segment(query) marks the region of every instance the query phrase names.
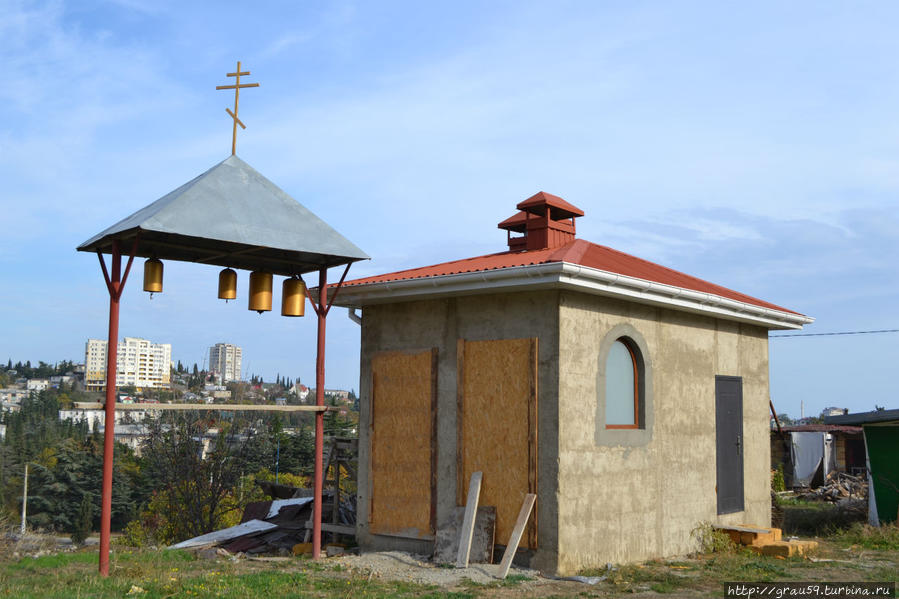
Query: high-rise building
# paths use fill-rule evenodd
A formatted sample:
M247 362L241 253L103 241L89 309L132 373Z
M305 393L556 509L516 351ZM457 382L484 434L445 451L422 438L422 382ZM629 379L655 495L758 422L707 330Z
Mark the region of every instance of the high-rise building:
M209 368L213 375L223 383L241 380L242 356L242 349L235 345L224 343L218 343L209 348Z
M171 356L171 344L157 344L145 339L125 337L118 345L116 380L117 387L133 386L140 390L147 388L168 388L170 384ZM89 339L86 344L85 359L85 385L88 390L99 391L105 390L106 384L107 340Z

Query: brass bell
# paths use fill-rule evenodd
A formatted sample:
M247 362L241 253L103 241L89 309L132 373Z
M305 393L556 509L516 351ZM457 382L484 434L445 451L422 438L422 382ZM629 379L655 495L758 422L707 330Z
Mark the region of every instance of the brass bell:
M235 299L237 290L237 274L232 268L226 268L219 273L218 292L218 298L228 300Z
M152 294L162 292L163 288L163 263L155 257L145 261L144 266L143 290Z
M255 271L250 274L249 295L248 309L257 311L260 314L265 311L270 311L272 307L272 287L273 277L271 273L260 271Z
M282 303L281 316L300 317L304 316L304 312L306 296L306 287L304 281L299 278L288 278L283 281L282 288Z

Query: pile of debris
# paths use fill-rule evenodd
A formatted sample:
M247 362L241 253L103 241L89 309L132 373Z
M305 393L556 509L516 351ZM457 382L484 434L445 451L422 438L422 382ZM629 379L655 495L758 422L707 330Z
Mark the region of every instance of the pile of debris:
M835 471L829 473L823 485L797 495L800 499L816 501L826 501L836 503L846 499L866 499L868 492L868 485L866 479Z
M171 548L194 549L220 548L232 554L237 553L250 555L269 554L282 555L308 553L312 551L313 505L314 490L257 480L257 484L272 500L248 504L238 525L199 536L176 544ZM356 464L358 453L358 439L327 437L323 461L323 487L331 486L322 490L322 536L323 546L328 534L335 543L341 540L355 541L356 509L356 496L341 489L341 472L348 474L352 479L356 479Z
M247 504L240 524L186 540L171 547L177 549L204 549L218 547L232 554L242 553L247 555L304 553L311 551L312 517L313 499L305 489L295 489L295 495L306 495ZM343 534L349 535L355 526L355 501L342 500L338 506L339 520L343 526L334 527L323 522L323 528L343 528ZM323 512L326 516L331 510L333 494L326 491L323 498ZM338 533L331 533L336 537Z

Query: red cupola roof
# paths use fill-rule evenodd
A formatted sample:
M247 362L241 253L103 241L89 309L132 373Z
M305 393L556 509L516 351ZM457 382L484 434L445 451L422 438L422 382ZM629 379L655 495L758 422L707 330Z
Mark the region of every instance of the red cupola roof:
M583 211L557 196L541 191L516 205L520 212L499 223L498 228L507 230L507 240L510 251L549 249L560 247L575 239L576 232L574 219L584 215ZM523 236L513 237L512 232L523 233Z

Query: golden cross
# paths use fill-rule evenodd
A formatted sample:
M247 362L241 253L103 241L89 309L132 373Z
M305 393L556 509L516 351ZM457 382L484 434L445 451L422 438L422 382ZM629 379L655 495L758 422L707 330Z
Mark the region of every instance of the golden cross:
M216 86L216 90L235 89L235 100L233 113L228 107L225 111L232 117L233 121L232 146L232 155L235 155L236 149L236 139L237 125L239 124L241 128L245 129L246 127L242 121L238 117L239 90L242 88L259 87L259 83L248 83L240 84L240 76L250 75L250 71L241 71L240 68L241 63L238 60L236 72L226 74L227 77L236 77L236 83L232 85L228 85Z

